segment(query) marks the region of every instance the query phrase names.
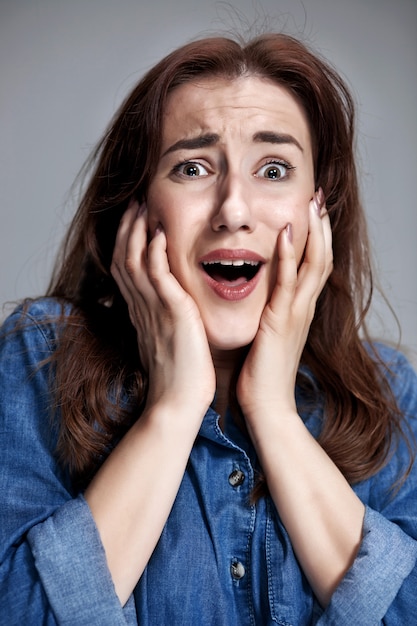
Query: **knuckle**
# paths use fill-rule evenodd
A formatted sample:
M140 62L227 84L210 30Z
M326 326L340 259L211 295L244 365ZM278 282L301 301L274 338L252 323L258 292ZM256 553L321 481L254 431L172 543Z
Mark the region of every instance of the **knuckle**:
M298 281L296 276L291 278L284 283L283 287L285 291L288 295L293 295L296 290Z
M124 262L124 267L126 274L130 277L132 277L135 273L136 268L136 264L134 260L130 257L127 257Z

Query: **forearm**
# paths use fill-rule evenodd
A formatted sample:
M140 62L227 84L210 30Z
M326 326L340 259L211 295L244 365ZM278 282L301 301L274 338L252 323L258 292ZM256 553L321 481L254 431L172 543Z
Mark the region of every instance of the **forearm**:
M166 522L181 482L198 427L195 417L187 423L187 413L169 408L156 407L142 415L105 462L87 489L85 496L97 525L104 546L109 567L117 593L122 604L126 602L147 564ZM202 410L200 422L204 414Z
M258 420L258 427L250 430L268 485L273 500L290 537L299 562L320 603L324 606L328 603L333 592L353 562L361 542L364 507L341 473L305 427L298 415L294 413L270 421L267 430Z

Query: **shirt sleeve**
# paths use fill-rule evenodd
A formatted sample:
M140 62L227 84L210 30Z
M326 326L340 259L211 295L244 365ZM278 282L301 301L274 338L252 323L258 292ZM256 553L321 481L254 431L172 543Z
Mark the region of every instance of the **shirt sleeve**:
M417 467L416 462L402 485L397 490L394 484L399 472L406 468L409 457L408 449L403 439L398 445L388 464L370 480L368 486L369 496L365 514L362 543L354 563L333 595L330 603L317 622L317 626L352 626L368 626L372 624L383 624L387 626L400 626L411 623L410 619L415 619L417 586ZM389 353L394 372L390 379L390 384L411 431L410 444L415 447L415 439L417 431L417 377L411 366L401 354ZM388 356L386 348L384 358Z
M16 312L4 323L0 338L0 613L3 622L10 626L28 624L94 626L137 626L133 597L123 608L118 600L107 564L103 547L88 505L82 495L72 494L69 479L58 465L55 456L58 416L51 411L51 396L49 390L50 367L38 364L50 356L55 342L53 327L46 319L51 312L47 305L39 303L30 305L30 315L22 316L21 310Z
M384 624L388 626L397 626L408 623L415 610L417 583L416 561L417 557L417 543L396 525L377 512L367 508L365 517L363 541L355 562L335 592L329 605L317 623L320 626L336 625L341 626L368 626L372 624Z

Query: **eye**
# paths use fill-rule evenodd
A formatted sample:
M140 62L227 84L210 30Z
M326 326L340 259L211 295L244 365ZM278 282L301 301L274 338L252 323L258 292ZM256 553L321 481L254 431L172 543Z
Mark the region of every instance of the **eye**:
M199 163L191 161L188 161L177 164L173 169L174 173L184 178L196 178L208 175L208 171L204 166Z
M289 170L295 169L291 165L283 161L271 161L261 167L255 174L257 177L264 178L274 181L276 181L284 179L288 176Z

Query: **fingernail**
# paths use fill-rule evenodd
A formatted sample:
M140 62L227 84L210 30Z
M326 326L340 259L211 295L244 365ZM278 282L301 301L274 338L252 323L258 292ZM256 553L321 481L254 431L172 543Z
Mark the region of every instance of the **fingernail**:
M155 228L154 233L154 237L155 237L162 232L163 232L163 227L161 223L159 221Z
M285 228L286 234L288 239L291 244L293 240L293 233L292 224L290 223L288 223Z

